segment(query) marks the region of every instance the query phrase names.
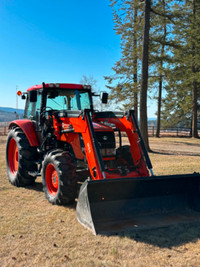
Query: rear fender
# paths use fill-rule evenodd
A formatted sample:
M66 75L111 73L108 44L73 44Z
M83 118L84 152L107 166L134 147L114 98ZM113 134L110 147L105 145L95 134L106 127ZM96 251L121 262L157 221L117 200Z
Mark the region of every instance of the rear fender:
M32 121L27 119L22 119L24 120L16 120L12 121L9 125L9 129L14 128L17 126L20 127L26 136L30 144L30 146L39 146L39 144L36 136L35 129L34 129Z

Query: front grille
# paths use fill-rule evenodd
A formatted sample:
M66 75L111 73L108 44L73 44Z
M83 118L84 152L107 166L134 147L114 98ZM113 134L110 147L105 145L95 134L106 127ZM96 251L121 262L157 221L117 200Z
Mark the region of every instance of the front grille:
M99 145L101 149L108 148L114 148L116 147L115 138L114 132L95 132Z

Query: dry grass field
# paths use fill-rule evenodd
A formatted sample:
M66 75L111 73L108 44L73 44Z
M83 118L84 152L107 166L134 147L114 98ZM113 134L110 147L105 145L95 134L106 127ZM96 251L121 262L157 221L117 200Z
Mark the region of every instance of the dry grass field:
M95 236L79 224L76 219L75 209L75 205L70 207L54 206L50 205L46 200L42 191L41 180L39 177L35 186L28 188L17 188L10 185L7 179L5 160L5 137L0 137L0 247L0 267L9 266L87 266L87 267L94 266L104 267L115 266L132 266L130 267L147 266L200 266L200 227L199 223L195 223L184 225L173 226L160 229L136 232L129 232L116 236ZM154 153L149 153L154 167L155 174L172 174L197 172L200 171L200 140L196 140L183 138L150 138L150 144Z

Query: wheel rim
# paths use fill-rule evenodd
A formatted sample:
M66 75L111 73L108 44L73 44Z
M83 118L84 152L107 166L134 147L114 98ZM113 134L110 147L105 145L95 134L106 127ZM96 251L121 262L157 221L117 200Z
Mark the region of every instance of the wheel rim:
M46 169L46 183L48 191L52 196L55 196L57 194L59 182L58 174L53 164L49 163Z
M16 175L16 174L18 170L18 149L17 144L14 138L12 138L9 143L8 152L8 160L9 168L12 174Z

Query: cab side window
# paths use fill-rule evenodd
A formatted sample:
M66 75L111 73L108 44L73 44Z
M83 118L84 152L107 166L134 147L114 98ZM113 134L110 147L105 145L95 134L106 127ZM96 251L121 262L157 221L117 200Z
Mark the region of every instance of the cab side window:
M28 93L27 98L25 113L25 118L31 119L32 120L36 119L36 113L40 113L41 97L41 91L38 90L37 93L37 101L35 102L30 102L30 93Z

